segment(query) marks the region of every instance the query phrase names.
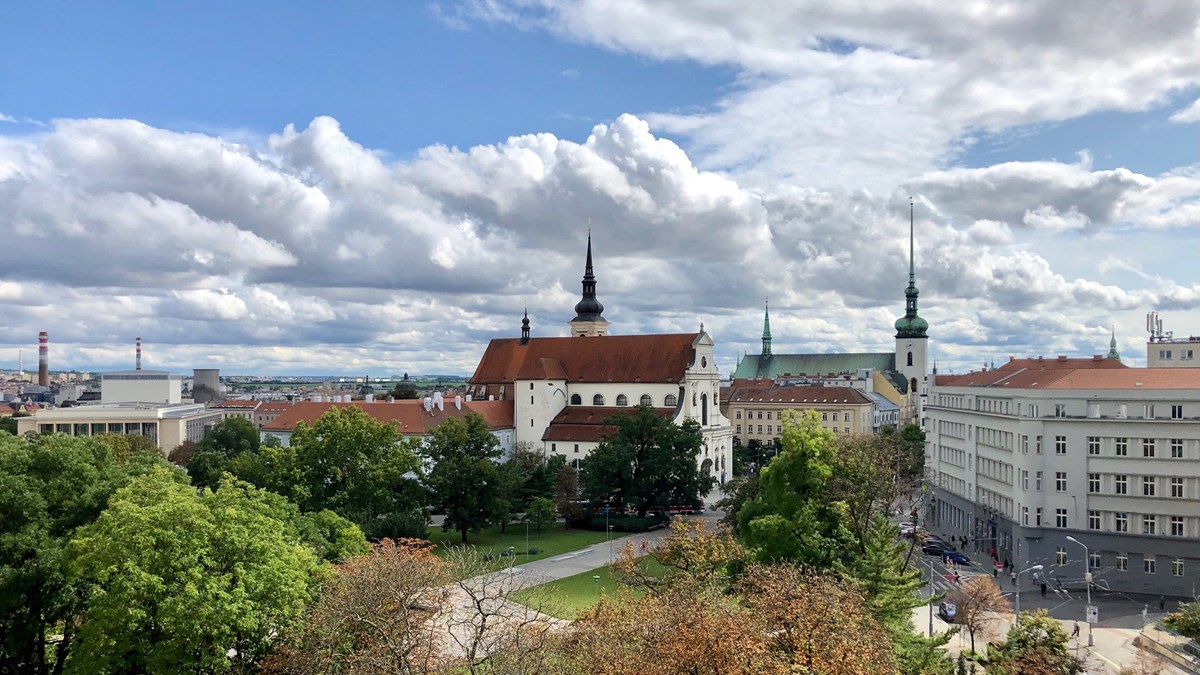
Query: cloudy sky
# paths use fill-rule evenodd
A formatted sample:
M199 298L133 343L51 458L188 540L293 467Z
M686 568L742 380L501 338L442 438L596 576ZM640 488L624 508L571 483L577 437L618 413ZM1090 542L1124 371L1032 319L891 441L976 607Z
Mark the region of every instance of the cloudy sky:
M727 372L743 351L757 352L764 298L770 297L775 351L889 350L906 282L909 196L915 200L920 311L930 322L931 352L945 368L962 370L1011 356L1102 353L1113 324L1123 353L1144 362L1144 313L1156 309L1176 335L1200 335L1200 9L1194 1L1128 2L926 2L754 0L444 0L319 6L293 2L164 4L28 3L6 10L0 42L0 368L35 363L37 331L51 332L52 368L130 367L134 336L143 336L147 368L220 367L224 373L470 373L489 337L518 336L522 309L528 305L535 335L563 335L578 297L587 227L592 224L601 302L616 334L692 331L705 322Z

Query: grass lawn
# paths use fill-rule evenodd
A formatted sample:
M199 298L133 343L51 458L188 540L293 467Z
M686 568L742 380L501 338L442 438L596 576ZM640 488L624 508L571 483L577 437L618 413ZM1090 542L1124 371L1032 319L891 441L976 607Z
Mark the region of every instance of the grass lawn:
M498 556L510 546L515 548L516 554L515 564L519 565L585 548L606 541L605 533L585 530L564 529L560 522L538 533L532 527L529 532L529 548L542 549L538 554L527 554L525 524L510 524L502 535L498 526L476 533L468 533L468 545ZM430 541L436 545L435 554L443 553L447 546L460 546L460 535L457 531L445 532L439 527L430 527ZM614 537L623 535L614 532Z
M541 610L556 617L574 620L580 611L588 609L597 603L601 595L615 595L621 588L626 588L635 596L641 596L645 591L621 585L608 565L599 568L557 580L514 595L513 599L518 602L524 602L528 600L538 600L545 603ZM651 558L642 558L643 568L656 575L666 574L666 569Z

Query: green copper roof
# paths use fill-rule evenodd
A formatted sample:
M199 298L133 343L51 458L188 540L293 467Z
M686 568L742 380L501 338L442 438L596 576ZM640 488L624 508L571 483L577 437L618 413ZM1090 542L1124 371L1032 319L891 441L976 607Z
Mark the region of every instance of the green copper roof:
M906 314L895 322L896 338L927 338L926 332L929 326L928 322L918 315L918 300L919 292L915 283L915 257L913 203L910 199L910 259L909 282L905 291L906 301Z
M733 374L734 378L754 378L773 379L786 376L821 375L852 373L864 368L882 371L895 369L895 353L842 353L840 354L802 354L748 355L741 360Z
M764 307L764 325L762 337L762 354L768 357L772 355L771 345L772 339L770 330L769 311L769 305L765 300Z
M1115 327L1114 325L1110 345L1110 349L1106 358L1120 361L1120 354L1117 348L1117 342L1115 338Z

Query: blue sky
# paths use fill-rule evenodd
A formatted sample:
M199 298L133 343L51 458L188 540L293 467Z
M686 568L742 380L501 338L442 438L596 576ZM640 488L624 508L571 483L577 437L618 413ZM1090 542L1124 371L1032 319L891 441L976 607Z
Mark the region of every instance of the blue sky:
M980 10L897 0L853 7L811 1L768 5L654 0L446 0L435 3L25 3L7 9L0 34L0 222L12 244L0 256L0 369L48 329L61 365L123 367L135 333L145 338L148 362L170 368L220 367L229 372L470 372L487 338L514 333L527 303L538 335L562 334L578 293L584 231L590 221L596 234L600 296L616 333L694 330L702 317L716 338L722 368L758 348L762 297L771 296L776 352L889 349L892 321L902 311L909 195L918 199L918 283L937 359L950 369L1014 355L1103 352L1111 324L1136 363L1145 312L1157 309L1176 333L1200 334L1200 101L1200 62L1194 46L1200 10L1189 3L1164 3L1136 11L1124 1L1097 2L1086 15L1058 3L993 1Z

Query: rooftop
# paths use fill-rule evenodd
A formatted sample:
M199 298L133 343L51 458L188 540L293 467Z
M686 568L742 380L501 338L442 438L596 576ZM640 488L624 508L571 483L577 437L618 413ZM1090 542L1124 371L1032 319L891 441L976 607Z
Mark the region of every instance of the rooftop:
M356 402L344 403L307 401L296 403L288 410L263 427L264 431L292 432L300 422L315 423L324 413L333 408L358 407L378 421L393 424L403 435L425 435L447 419L462 418L468 413L476 413L484 418L490 429L512 428L513 424L513 401L463 401L461 410L456 407L453 400L445 401L442 410L435 406L427 412L421 399L406 399L393 402Z
M960 375L942 375L935 378L935 386L1027 388L1044 388L1074 372L1098 371L1110 375L1120 372L1134 370L1119 361L1098 356L1087 358L1073 358L1059 356L1048 360L1043 357L1020 359L1013 358L999 368Z
M869 404L872 400L863 392L848 386L829 387L821 386L784 386L768 388L755 387L737 388L730 396L730 403L766 403L789 404L803 403L826 404Z
M558 413L544 433L542 440L560 442L599 442L616 431L616 426L606 423L613 417L619 415L630 415L635 409L627 407L599 407L569 406ZM665 418L671 418L675 412L669 408L654 408L655 413Z
M492 339L470 380L471 384L510 383L520 380L541 380L550 379L592 383L679 383L693 358L693 345L698 333L679 334L545 338L532 338L523 346L518 338Z

